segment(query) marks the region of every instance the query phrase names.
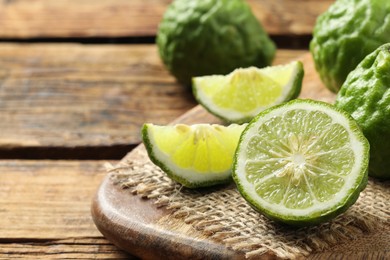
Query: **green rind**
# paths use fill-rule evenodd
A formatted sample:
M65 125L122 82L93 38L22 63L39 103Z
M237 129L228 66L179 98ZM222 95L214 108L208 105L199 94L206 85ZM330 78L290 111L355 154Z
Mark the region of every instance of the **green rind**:
M390 21L389 17L390 9L390 0L337 0L329 9L318 17L313 32L313 38L310 44L310 50L312 54L316 70L318 71L321 79L327 88L336 94L344 82L349 72L353 70L364 57L381 45L390 41Z
M190 182L186 179L182 177L164 164L156 155L153 150L153 145L149 137L148 128L148 124L144 124L141 130L142 138L145 147L149 157L151 161L163 171L167 174L168 177L184 186L185 187L193 189L198 188L207 187L224 184L228 183L232 181L231 174L225 179L205 181L203 182Z
M227 123L232 123L241 124L250 122L257 114L255 114L248 116L235 120L231 120L224 115L214 110L208 106L202 101L197 92L197 90L194 77L193 79L192 77L192 87L193 95L199 104L204 108L211 114L215 116L223 121ZM297 98L301 92L303 79L304 75L304 69L303 64L301 61L297 61L297 65L298 71L294 80L293 84L291 84L290 92L286 95L286 98L281 102L283 103ZM275 104L273 105L277 105L279 104Z
M337 95L335 105L351 114L361 127L364 134L369 141L371 146L370 153L369 175L384 180L390 179L390 160L388 159L390 148L390 111L389 107L390 103L390 42L381 46L373 52L366 56L352 72L348 76L340 91Z
M348 113L343 110L324 102L309 100L303 100L297 99L287 103L281 104L265 110L255 117L247 126L244 130L240 138L233 161L232 173L232 177L236 185L238 190L245 200L257 211L275 221L287 224L293 226L307 226L314 225L328 221L343 213L351 206L355 203L358 198L361 191L366 187L368 179L367 168L368 170L370 144L362 133L358 125L352 117ZM315 104L324 106L337 111L348 118L350 128L356 135L357 139L361 141L365 149L366 156L363 158L362 165L362 171L361 176L357 180L352 191L329 211L319 212L315 215L306 217L302 217L284 216L271 211L263 207L253 198L245 192L245 187L242 186L236 172L237 168L238 156L242 149L246 148L241 146L242 141L246 136L246 134L250 128L255 126L259 118L262 117L276 109L283 106L290 106L300 102Z
M196 1L180 0L175 0L168 7L159 26L156 41L161 59L171 73L180 82L185 85L190 85L192 77L196 76L216 74L226 74L239 67L247 67L251 66L264 67L271 64L276 51L275 45L253 13L249 5L243 0L200 0Z
M292 100L297 98L299 95L301 91L302 87L302 83L304 75L304 69L303 64L301 61L297 61L298 72L292 85L292 87L284 102Z

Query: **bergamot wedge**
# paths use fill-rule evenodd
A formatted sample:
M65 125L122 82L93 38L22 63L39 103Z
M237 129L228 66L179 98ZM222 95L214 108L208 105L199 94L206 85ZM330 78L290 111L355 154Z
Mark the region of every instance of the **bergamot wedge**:
M161 126L150 124L144 124L142 131L143 142L150 158L152 162L158 166L172 179L189 188L196 188L210 186L231 181L231 170L234 153L238 143L238 140L245 126L235 124L228 126L204 124L187 125L183 124Z
M193 77L193 93L198 102L211 113L228 122L241 123L249 121L261 111L272 106L288 101L297 97L301 90L302 82L304 71L302 62L295 61L288 64L275 66L271 66L261 69L253 67L237 69L227 75L214 75L198 77Z

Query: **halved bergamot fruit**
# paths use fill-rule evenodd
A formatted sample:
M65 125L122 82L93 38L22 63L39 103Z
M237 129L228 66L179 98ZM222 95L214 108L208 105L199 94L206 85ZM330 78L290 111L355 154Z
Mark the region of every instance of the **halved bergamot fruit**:
M161 126L150 124L144 124L142 131L142 136L145 147L152 162L158 166L172 179L180 183L184 186L191 188L205 187L228 182L231 180L231 172L232 162L239 138L246 125L233 124L228 126L204 124L186 125L182 124L165 126Z
M327 103L309 100L294 100L287 103L265 110L255 117L243 132L238 145L233 167L233 178L241 194L255 209L272 219L294 225L305 225L316 224L330 219L347 210L357 199L367 182L367 172L369 157L369 144L356 123L347 113Z
M235 70L227 75L216 75L196 77L193 78L193 93L198 102L211 113L228 122L241 123L249 121L260 112L269 107L288 101L297 97L301 91L302 81L304 73L303 66L299 60L285 65L272 66L260 69L255 67L241 68Z

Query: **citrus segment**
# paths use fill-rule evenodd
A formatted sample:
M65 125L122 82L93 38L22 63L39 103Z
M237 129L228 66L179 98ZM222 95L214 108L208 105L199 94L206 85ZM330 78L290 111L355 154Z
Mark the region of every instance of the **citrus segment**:
M197 101L210 112L226 121L240 123L249 121L262 110L277 104L296 98L300 93L303 75L303 66L301 62L297 61L289 64L263 68L261 69L253 67L247 68L239 68L227 75L213 75L193 78L193 91Z
M367 171L369 156L369 145L355 121L345 112L323 102L304 100L296 100L265 110L255 117L243 132L236 152L233 170L233 177L241 194L255 208L264 214L276 220L295 225L304 225L318 223L329 219L343 212L355 202L367 181Z
M192 125L192 126L181 124L170 126L159 126L151 124L145 124L142 131L143 140L150 159L173 179L187 187L193 188L198 187L209 186L229 181L231 176L231 168L234 154L238 141L239 137L245 126L239 125L232 125L228 126L203 124Z

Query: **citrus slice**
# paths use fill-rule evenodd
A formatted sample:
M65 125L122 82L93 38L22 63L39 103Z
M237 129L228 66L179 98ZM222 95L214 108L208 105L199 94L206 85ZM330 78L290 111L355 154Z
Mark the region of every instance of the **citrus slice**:
M227 182L231 180L231 168L235 150L237 146L239 138L245 126L235 124L228 126L204 124L188 125L180 124L172 126L159 126L151 124L144 124L142 131L142 135L144 143L151 161L162 169L169 177L187 187L191 188L204 187Z
M194 95L198 102L210 112L225 121L230 122L241 123L250 121L253 117L266 108L288 101L297 97L300 93L304 72L302 63L299 60L285 65L273 66L261 69L253 67L237 69L227 75L216 75L197 77L193 77L193 89Z
M354 204L367 182L367 172L369 157L369 144L356 123L347 113L329 104L317 101L307 100L296 100L265 110L255 117L243 132L238 145L233 166L233 178L241 194L255 209L272 219L294 225L303 225L316 224L330 219L341 213Z

